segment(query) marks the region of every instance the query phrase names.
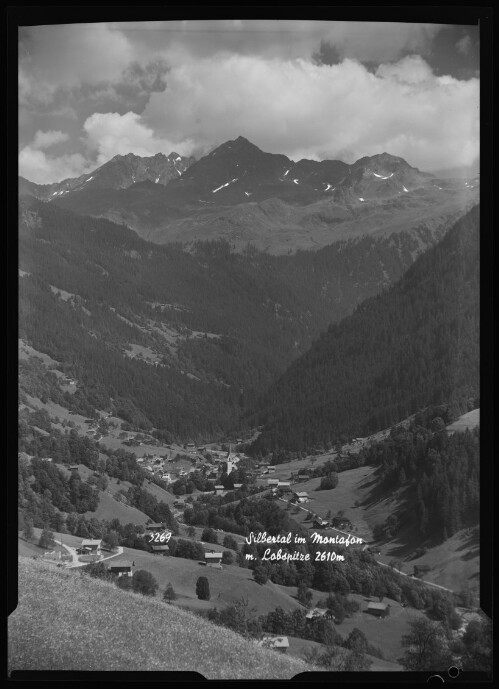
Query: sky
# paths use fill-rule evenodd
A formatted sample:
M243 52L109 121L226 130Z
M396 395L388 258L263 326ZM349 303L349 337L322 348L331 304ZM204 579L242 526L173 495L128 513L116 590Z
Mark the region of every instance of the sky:
M283 153L292 159L340 159L350 164L361 157L386 151L427 172L477 165L479 154L479 34L477 26L406 23L269 20L206 20L184 21L74 24L19 27L19 174L36 183L45 184L85 174L119 154L153 155L159 152L201 157L223 142L243 136L266 152Z

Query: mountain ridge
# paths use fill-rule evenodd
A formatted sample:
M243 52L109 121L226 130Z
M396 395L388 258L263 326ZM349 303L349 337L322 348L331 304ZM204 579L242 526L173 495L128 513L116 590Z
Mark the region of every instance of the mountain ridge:
M351 165L335 160L314 161L305 159L295 162L281 154L265 153L242 136L219 146L198 161L184 160L185 168L181 174L171 168L179 156L173 153L168 156L171 178L166 184L158 183L157 165L166 159L161 154L143 160L131 154L115 157L92 175L77 180L77 189L42 188L20 179L20 191L55 203L80 214L102 217L127 226L149 241L160 244L174 241L189 245L198 240L226 239L240 252L248 243L274 254L294 252L300 249L314 250L338 240L377 232L388 234L418 226L422 222L446 222L465 212L478 198L478 181L440 180L413 167L403 159L385 152L361 158ZM137 168L145 160L151 166L148 174L138 175ZM109 169L113 171L114 186L104 183Z

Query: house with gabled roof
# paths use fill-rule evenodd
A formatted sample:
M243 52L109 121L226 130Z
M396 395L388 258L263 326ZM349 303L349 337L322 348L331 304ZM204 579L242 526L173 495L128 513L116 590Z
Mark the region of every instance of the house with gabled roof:
M366 610L365 611L377 617L387 617L390 613L390 605L385 603L379 602L369 602Z
M102 539L82 539L80 548L90 554L100 554L102 545Z
M132 572L133 562L126 560L117 560L112 562L108 567L108 571L113 574L115 574L119 577L124 576L132 577Z
M205 552L205 563L207 566L222 569L222 562L223 552L217 552L211 551L213 552Z

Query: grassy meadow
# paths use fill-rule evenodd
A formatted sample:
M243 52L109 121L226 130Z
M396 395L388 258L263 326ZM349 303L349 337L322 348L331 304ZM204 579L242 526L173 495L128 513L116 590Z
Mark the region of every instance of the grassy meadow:
M8 672L15 670L79 670L92 671L185 670L196 671L209 679L286 679L312 668L299 659L280 655L273 651L260 648L229 630L218 627L193 614L156 600L120 590L114 584L80 576L77 572L59 570L44 562L19 558L19 603L8 622Z

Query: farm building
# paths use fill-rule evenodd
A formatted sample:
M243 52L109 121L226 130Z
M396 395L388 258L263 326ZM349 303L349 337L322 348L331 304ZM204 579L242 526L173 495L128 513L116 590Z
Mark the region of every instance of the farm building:
M100 554L102 545L102 539L83 539L80 548L92 554Z
M414 565L414 576L419 577L431 571L431 567L429 565L423 564L419 564L421 565Z
M326 609L312 608L314 609L309 610L306 615L306 619L309 620L315 619L320 617L325 616L325 615L327 611Z
M328 527L329 523L328 521L323 519L320 517L316 517L313 521L313 527L316 528L324 528Z
M223 552L205 552L205 564L208 566L222 569L222 562Z
M279 479L275 479L269 478L267 481L268 486L275 486L277 487L279 483Z
M384 618L390 614L390 605L388 604L377 602L370 602L366 610L365 611L375 616Z
M309 479L309 475L307 474L299 473L297 477L298 482L310 480Z
M278 636L274 637L268 636L264 636L258 643L258 645L275 650L281 653L286 653L289 646L289 642L287 636Z
M215 485L215 495L222 495L224 491L224 486L222 485Z
M153 532L166 529L165 528L165 524L163 523L151 523L146 525L146 529L149 531Z
M337 528L352 529L353 526L352 523L349 519L334 517L332 520L332 526Z
M291 490L291 486L290 482L287 482L279 481L277 485L278 485L278 488L282 490L284 492L290 492Z
M69 469L72 471L78 471L79 469L79 465L77 464L73 464L69 466Z
M294 496L297 501L301 503L308 502L309 498L308 493L306 492L294 492Z
M160 554L167 555L169 552L169 546L165 544L152 544L151 547L154 555L155 554Z
M115 574L119 577L124 576L132 577L132 562L125 560L120 561L116 561L109 565L108 570L110 573Z

